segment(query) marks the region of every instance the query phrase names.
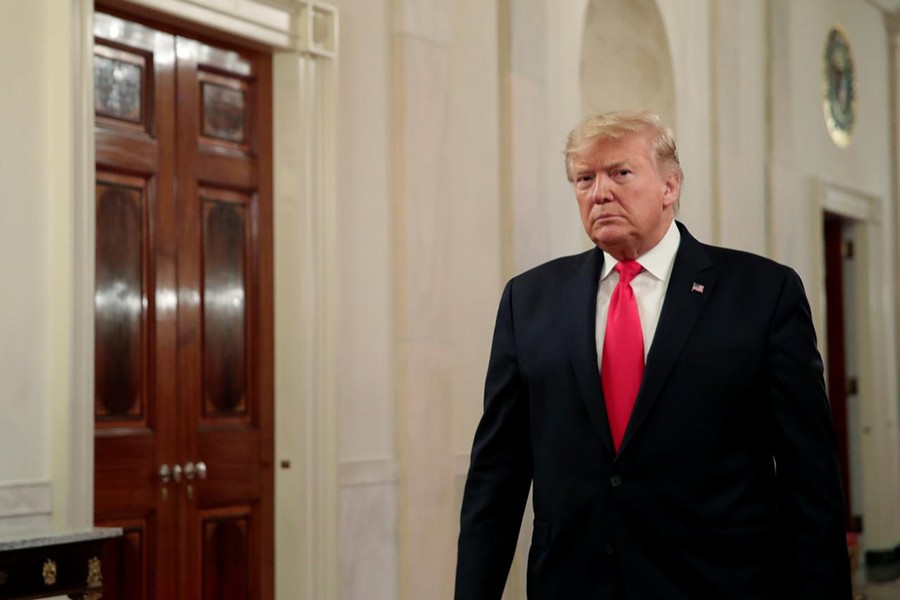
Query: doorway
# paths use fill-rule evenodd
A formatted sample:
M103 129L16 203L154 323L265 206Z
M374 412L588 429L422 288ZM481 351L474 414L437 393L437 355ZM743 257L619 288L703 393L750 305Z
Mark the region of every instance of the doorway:
M122 541L104 557L105 598L137 600L273 598L273 361L271 56L262 52L195 38L176 29L105 13L99 7L94 20L94 64L96 171L95 406L95 523L124 528Z
M859 471L860 450L859 363L857 305L857 251L856 226L853 220L834 212L824 212L823 227L827 336L827 381L834 429L837 442L845 506L845 527L848 532L861 533L862 527L860 488L855 476Z

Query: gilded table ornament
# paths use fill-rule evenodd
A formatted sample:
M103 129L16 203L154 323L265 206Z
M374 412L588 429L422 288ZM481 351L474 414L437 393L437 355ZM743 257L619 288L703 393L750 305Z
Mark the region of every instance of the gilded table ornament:
M847 35L839 26L835 25L829 30L824 55L824 96L823 103L826 125L833 142L841 148L848 146L852 137L856 108L854 63Z
M87 584L91 587L102 587L101 559L95 557L88 560L88 573Z
M57 580L57 564L51 559L47 559L43 566L42 573L44 584L48 586L51 586L55 584Z

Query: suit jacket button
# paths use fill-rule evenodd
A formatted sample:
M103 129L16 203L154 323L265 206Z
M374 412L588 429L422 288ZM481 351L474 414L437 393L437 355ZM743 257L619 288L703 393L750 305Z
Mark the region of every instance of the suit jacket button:
M618 487L622 485L623 483L623 479L621 475L617 474L610 476L610 484L614 487Z
M604 553L609 556L610 556L614 555L615 551L615 550L614 546L610 543L608 543L604 545Z

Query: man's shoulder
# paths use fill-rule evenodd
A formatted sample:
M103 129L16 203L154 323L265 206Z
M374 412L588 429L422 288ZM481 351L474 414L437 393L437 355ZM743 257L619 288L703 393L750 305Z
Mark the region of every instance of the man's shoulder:
M721 282L729 281L746 283L753 282L758 285L773 286L777 289L786 281L795 280L799 282L800 278L794 269L767 257L747 251L724 247L702 244L714 266Z
M744 250L706 244L700 243L709 254L716 264L727 266L729 265L748 269L758 270L762 272L781 273L790 272L791 268L768 257Z
M578 254L560 257L541 263L526 270L513 277L510 282L519 285L526 285L536 283L546 283L547 281L569 276L587 266L591 259L598 259L597 255L599 251L596 247Z
M779 275L783 276L794 271L790 267L765 256L748 251L709 244L694 238L683 224L679 223L679 227L682 237L682 245L679 249L678 256L690 255L695 258L704 256L714 265L725 272L755 272L760 274Z

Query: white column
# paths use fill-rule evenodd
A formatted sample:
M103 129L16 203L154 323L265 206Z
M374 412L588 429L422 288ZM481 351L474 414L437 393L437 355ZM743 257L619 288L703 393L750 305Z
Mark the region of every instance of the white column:
M449 174L444 164L448 122L447 103L450 90L450 2L443 0L422 1L398 0L393 6L393 112L394 280L394 303L397 448L400 475L398 491L399 596L402 600L449 598L452 593L452 567L454 563L452 457L450 452L452 415L450 387L453 374L446 320L450 290L446 269L450 240L448 228L451 208L448 199Z
M501 283L501 265L497 37L497 3L480 0L399 0L393 4L393 93L391 110L393 127L394 333L397 450L399 469L398 495L399 597L405 600L452 598L459 513L456 458L468 451L481 406L485 370Z
M338 11L320 3L302 4L291 18L295 35L291 48L273 53L273 124L275 304L275 395L276 399L275 454L277 463L275 508L276 596L279 600L337 599L339 594L337 524L338 516L337 466L336 347L336 257L337 243L335 177L336 81L338 34Z

